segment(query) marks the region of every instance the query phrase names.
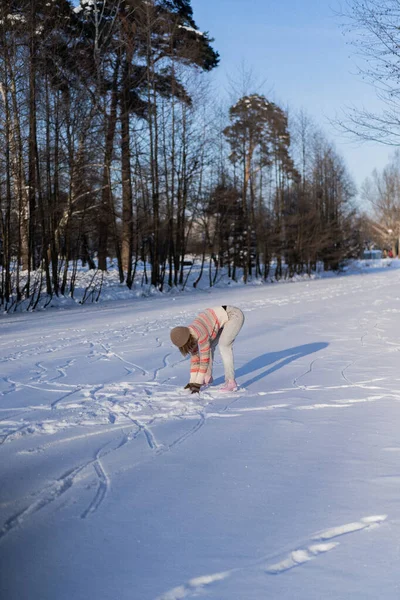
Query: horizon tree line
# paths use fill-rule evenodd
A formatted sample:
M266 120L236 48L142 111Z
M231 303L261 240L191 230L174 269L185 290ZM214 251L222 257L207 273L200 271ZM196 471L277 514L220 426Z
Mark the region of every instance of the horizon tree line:
M33 308L42 289L48 295L73 294L79 262L103 274L111 257L117 266L120 282L132 287L140 264L144 266L143 281L159 289L185 285L185 258L189 252L201 257L202 270L209 256L211 286L222 268L233 279L292 277L296 273L310 272L322 261L326 269L338 269L343 259L357 254L361 245L359 219L351 201L356 191L341 156L305 114L293 116L263 95L250 93L238 98L221 120L214 92L208 85L206 74L218 66L219 57L208 34L198 31L189 0L84 0L76 7L71 0L4 0L0 7L0 142L4 150L0 157L0 228L1 250L0 305L32 297Z

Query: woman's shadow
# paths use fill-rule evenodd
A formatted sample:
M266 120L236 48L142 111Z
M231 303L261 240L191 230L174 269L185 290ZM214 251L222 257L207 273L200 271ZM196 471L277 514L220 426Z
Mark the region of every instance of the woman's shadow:
M237 378L246 376L265 367L269 367L264 370L253 377L244 382L241 382L241 386L246 387L254 383L276 371L288 364L300 358L317 352L326 348L329 344L325 342L317 342L294 347L281 351L267 353L254 358L247 363L236 370L236 376ZM214 382L214 386L224 382L224 377L219 377Z

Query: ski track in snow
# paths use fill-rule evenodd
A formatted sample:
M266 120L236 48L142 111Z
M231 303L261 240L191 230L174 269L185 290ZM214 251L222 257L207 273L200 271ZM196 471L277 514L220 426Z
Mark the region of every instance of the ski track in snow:
M309 388L305 385L301 385L297 382L301 379L312 373L314 363L319 359L315 359L310 362L310 364L308 370L306 371L298 377L293 380L293 387L297 387L302 390L306 390ZM320 360L323 357L319 357Z
M55 481L44 488L37 493L34 500L22 509L8 518L0 529L0 543L6 535L16 527L24 524L31 515L44 508L59 498L72 487L75 479L79 474L87 465L83 465L70 469L62 475Z
M185 598L200 596L206 587L229 578L240 572L257 569L268 575L280 575L294 568L299 567L340 546L340 542L331 540L359 531L375 529L387 519L387 515L374 515L361 518L360 521L345 524L322 531L312 535L306 543L300 545L294 550L282 554L278 561L270 564L268 558L263 557L244 567L235 568L219 573L215 573L194 578L156 597L155 600L181 600Z
M6 377L1 378L10 388L0 391L0 397L28 388L38 389L46 394L64 392L50 403L51 408L63 412L62 418L54 419L50 417L41 421L4 419L0 425L0 437L1 443L13 441L24 435L39 433L51 433L75 426L96 425L108 423L120 423L124 420L130 421L138 413L143 413L147 409L163 418L179 418L192 416L187 409L187 396L180 400L185 406L185 411L175 409L171 400L171 393L164 381L163 389L155 391L146 389L146 384L159 382L161 372L169 367L173 368L181 359L170 365L168 360L172 353L166 353L163 358L161 366L155 368L149 382L138 384L131 382L94 386L86 384L76 385L62 384L61 380L67 378L67 370L73 368L77 358L67 359L51 368L56 375L50 377L51 369L46 365L44 360L36 361L34 373L28 382L17 381ZM30 355L56 353L68 346L86 344L89 350L87 360L116 360L122 362L129 374L137 372L144 376L150 375L149 371L135 362L129 361L116 352L109 343L101 341L109 332L95 332L96 342L87 339L86 330L79 329L71 331L70 337L63 337L56 347L50 336L42 336L43 346L35 346L26 350L11 354L0 360L4 362L22 359L26 353ZM383 394L370 395L362 399L346 399L336 403L311 403L307 405L293 406L293 410L307 410L328 407L344 407L360 401L374 401L386 395L385 390ZM311 361L307 370L293 380L292 387L308 393L326 391L327 388L299 382L311 377L316 360L323 361L323 357L319 356ZM112 332L118 336L128 340L130 334L140 334L144 336L161 327L157 321L153 321L135 329L131 327ZM370 386L351 382L345 373L356 361L345 365L341 372L342 379L349 388L356 388L382 390L382 386ZM39 409L39 407L27 407L26 411L19 412L19 416ZM228 411L237 400L235 398L223 408L221 412ZM266 411L284 407L279 406L265 406ZM286 393L287 389L273 390L273 394ZM179 393L175 388L172 392L176 399L181 398ZM58 383L63 389L54 388L53 383ZM156 344L160 346L160 339L156 336ZM210 399L206 391L203 396ZM13 408L8 410L13 415ZM373 326L376 331L378 323Z
M27 503L25 507L19 510L8 518L0 529L0 543L5 536L17 526L22 526L30 516L43 509L57 500L67 492L75 485L91 477L94 471L97 483L97 488L94 496L87 507L80 516L84 519L96 512L102 504L108 493L111 486L111 482L102 461L106 456L122 447L136 437L137 430L134 435L124 433L123 438L114 446L110 447L106 450L110 443L105 444L96 451L94 458L80 465L71 468L54 481L33 494L33 500Z
M102 464L101 460L102 452L101 448L96 454L93 464L94 469L98 479L98 485L96 493L94 498L86 509L81 515L81 518L84 519L90 514L96 512L105 498L109 490L110 486L110 481L108 476Z
M27 360L27 356L42 356L39 360L35 360L27 381L19 381L13 377L0 377L0 399L19 392L39 392L44 399L43 404L20 407L1 407L1 412L6 414L0 421L0 446L17 441L27 436L36 437L53 436L69 429L84 428L82 434L70 435L24 450L20 454L30 455L46 451L59 444L68 444L91 436L90 429L101 427L92 433L97 436L115 432L114 443L108 442L97 451L93 459L71 468L54 481L33 493L33 500L19 500L24 506L6 519L0 530L0 542L16 527L22 527L32 515L50 505L78 484L94 476L95 490L93 498L79 516L83 519L88 518L100 508L111 488L111 480L105 465L105 459L111 453L143 436L151 453L154 458L182 443L197 432L204 424L206 418L201 406L209 400L189 397L187 393L172 386L158 381L163 370L180 363L182 358L169 365L170 352L165 355L160 366L156 367L152 373L137 363L126 359L96 333L96 341L84 339L85 355L89 364L102 360L121 362L129 375L136 374L150 378L143 382L123 382L108 384L72 384L65 382L73 369L80 362L75 358L63 359L60 363L46 362L46 355L56 355L69 345L63 339L56 345L44 337L44 347L23 345L20 350L1 359L2 363ZM152 424L169 419L188 420L189 427L168 445L158 441L152 430ZM140 332L143 336L155 327L156 322L152 322ZM81 345L83 341L70 339L71 346ZM157 348L163 344L157 336ZM40 418L35 421L35 414L40 414ZM195 425L189 424L195 418Z

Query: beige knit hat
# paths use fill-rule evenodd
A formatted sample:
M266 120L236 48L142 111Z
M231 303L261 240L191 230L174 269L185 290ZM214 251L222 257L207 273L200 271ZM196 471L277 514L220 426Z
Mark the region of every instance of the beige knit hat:
M170 337L173 344L179 347L184 346L188 341L190 337L190 331L188 327L183 326L179 326L172 329L170 333Z

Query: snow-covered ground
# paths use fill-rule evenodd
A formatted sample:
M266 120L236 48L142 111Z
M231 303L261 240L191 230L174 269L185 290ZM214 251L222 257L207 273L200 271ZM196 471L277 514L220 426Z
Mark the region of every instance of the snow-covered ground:
M384 268L358 274L281 285L251 286L86 305L73 310L55 310L7 315L0 320L0 600L177 600L202 597L217 600L398 600L400 593L400 269ZM246 323L234 346L240 392L227 396L217 391L222 379L222 365L216 353L215 387L191 397L182 390L188 379L188 364L169 342L170 327L187 323L203 308L222 304L238 305L245 313Z
M244 283L238 269L236 281L230 279L226 268L215 271L215 265L206 261L203 270L201 270L201 260L190 255L185 258L193 261L192 267L188 265L184 267L183 283L169 289L167 282L168 274L165 278L163 292L158 291L150 283L149 267L142 263L138 263L132 287L130 290L125 283L120 283L118 266L113 260L108 260L108 269L105 273L97 269L91 270L79 263L75 271L72 262L69 266L65 295L48 297L45 292L46 288L44 273L40 270L30 274L32 297L17 302L15 288L10 301L0 307L0 318L5 314L12 314L16 312L30 312L35 305L35 311L46 309L59 309L64 310L83 305L111 302L164 295L174 296L183 294L191 294L210 290L210 278L215 289L244 287ZM317 263L317 270L309 276L305 273L300 275L295 275L289 279L287 266L283 263L283 275L278 283L275 279L276 262L271 262L268 282L256 277L247 283L245 287L275 284L281 284L313 280L317 278L337 278L337 272L324 272L322 263ZM400 259L384 259L350 260L343 268L343 273L348 274L360 273L373 270L377 271L388 268L395 269L400 268ZM23 270L19 274L21 288L26 284L28 272ZM75 281L72 297L70 287L71 278ZM13 289L16 279L15 271L11 277ZM42 291L38 298L40 283Z

